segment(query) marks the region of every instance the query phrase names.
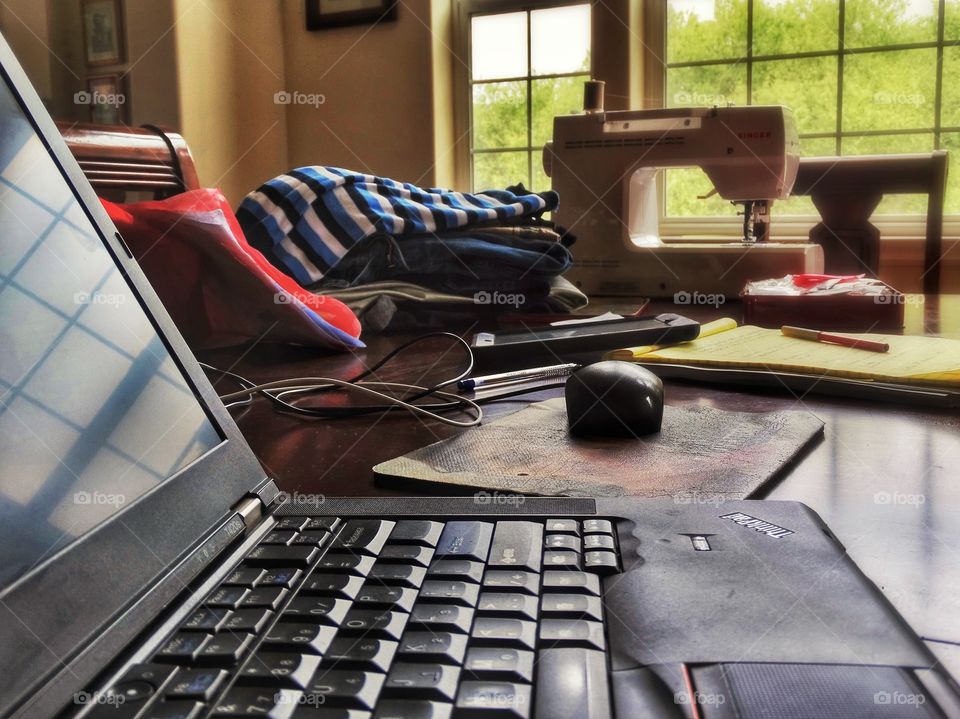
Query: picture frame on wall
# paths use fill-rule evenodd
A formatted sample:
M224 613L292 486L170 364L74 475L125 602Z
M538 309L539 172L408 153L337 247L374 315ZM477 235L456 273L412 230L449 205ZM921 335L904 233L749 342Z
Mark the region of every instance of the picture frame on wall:
M397 0L306 0L306 20L307 30L314 31L332 27L361 24L368 24L395 20L397 12Z
M87 66L92 67L121 64L125 62L125 50L122 0L81 0L81 9L85 59Z
M109 74L105 75L87 77L85 99L90 105L90 121L97 124L124 125L128 123L127 110L127 95L124 91L125 85L123 77L119 74Z

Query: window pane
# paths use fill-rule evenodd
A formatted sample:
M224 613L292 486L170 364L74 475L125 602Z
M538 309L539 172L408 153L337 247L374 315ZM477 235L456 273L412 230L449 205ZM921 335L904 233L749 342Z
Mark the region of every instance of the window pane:
M837 0L821 0L817 2L784 2L780 0L754 0L754 55L770 55L836 49L838 45L839 4Z
M843 96L843 128L847 131L921 128L934 126L936 49L915 50L869 53L845 57Z
M957 80L960 76L960 46L954 45L944 47L943 62L943 74L941 120L941 125L947 127L960 127L960 85Z
M932 134L919 134L842 138L843 155L886 154L921 152L928 152L934 150L934 138ZM926 195L885 195L872 216L896 214L926 213Z
M473 156L473 186L476 192L491 189L502 189L522 182L525 186L530 187L529 175L528 154L525 150L520 152L506 152L478 153Z
M800 138L801 155L805 157L830 156L836 155L836 142L835 138Z
M667 62L681 62L698 60L742 58L746 56L747 22L747 0L668 0L667 16Z
M573 114L582 111L583 84L590 76L585 75L576 77L532 80L532 146L536 149L552 138L553 118L558 115Z
M471 18L472 76L474 80L494 79L525 76L527 72L527 32L525 11L493 15L475 16Z
M589 71L590 67L590 4L579 5L531 11L531 62L533 75L554 74Z
M945 206L945 214L960 214L960 172L956 171L948 172L947 187ZM941 148L945 149L949 152L951 160L960 157L960 133L949 133L941 136Z
M685 168L665 171L660 173L658 181L666 181L666 215L671 216L694 217L711 216L736 217L737 209L726 200L714 195L706 199L698 198L713 191L713 184L704 172L698 168Z
M533 176L531 189L536 192L540 192L552 189L552 182L551 178L547 176L543 168L542 155L542 151L534 150L532 160Z
M667 82L667 105L676 107L681 106L700 106L725 105L729 103L746 105L746 67L743 63L726 65L673 68L668 71Z
M945 31L944 36L946 40L956 40L960 39L960 0L946 0L945 9Z
M898 2L880 2L876 0L845 0L845 30L844 43L846 47L868 47L915 42L935 41L937 37L937 0L910 0Z
M526 83L522 81L507 82L475 84L473 88L473 147L479 149L516 147L527 147L527 128Z
M799 133L833 132L836 127L837 59L833 57L814 58L760 62L754 64L752 104L785 104L794 111Z

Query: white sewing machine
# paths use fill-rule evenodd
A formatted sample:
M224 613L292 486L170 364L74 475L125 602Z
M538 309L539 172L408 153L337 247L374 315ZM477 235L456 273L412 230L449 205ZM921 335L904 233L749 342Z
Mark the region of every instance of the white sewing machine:
M683 293L721 294L733 300L748 280L823 271L823 254L819 244L768 242L768 212L770 201L788 197L798 169L799 142L791 110L778 106L756 106L604 112L601 105L582 114L555 117L553 140L544 147L544 167L561 199L552 219L575 235L574 264L567 276L588 294L666 296ZM661 241L656 180L660 168L702 167L721 197L743 205L743 240L734 242Z

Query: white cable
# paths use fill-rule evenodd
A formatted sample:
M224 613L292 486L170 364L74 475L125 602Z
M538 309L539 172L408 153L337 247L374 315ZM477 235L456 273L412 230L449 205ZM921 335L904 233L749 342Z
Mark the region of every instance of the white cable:
M397 388L418 392L426 391L430 388L391 382L370 382L362 381L353 383L332 378L309 377L305 378L291 378L252 386L221 396L220 400L229 406L250 403L258 393L268 393L272 390L279 389L285 390L273 396L278 398L287 393L316 391L336 387L350 391L357 391L376 398L387 403L430 418L449 425L459 427L471 427L480 424L482 417L482 409L477 403L458 394L435 390L433 395L455 401L473 409L476 415L468 421L455 420L431 411L423 406L406 402L396 397L375 390L370 387Z

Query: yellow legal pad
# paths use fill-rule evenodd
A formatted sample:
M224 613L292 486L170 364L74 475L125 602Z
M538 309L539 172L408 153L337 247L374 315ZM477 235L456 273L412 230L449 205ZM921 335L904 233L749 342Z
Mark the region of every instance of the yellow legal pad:
M672 346L637 347L609 352L606 358L637 361L788 372L887 382L932 385L955 388L960 387L960 340L931 337L870 334L850 334L889 343L889 353L879 353L783 336L779 329L766 329L748 325L738 327L733 319L723 319L703 325L700 335L696 340Z

